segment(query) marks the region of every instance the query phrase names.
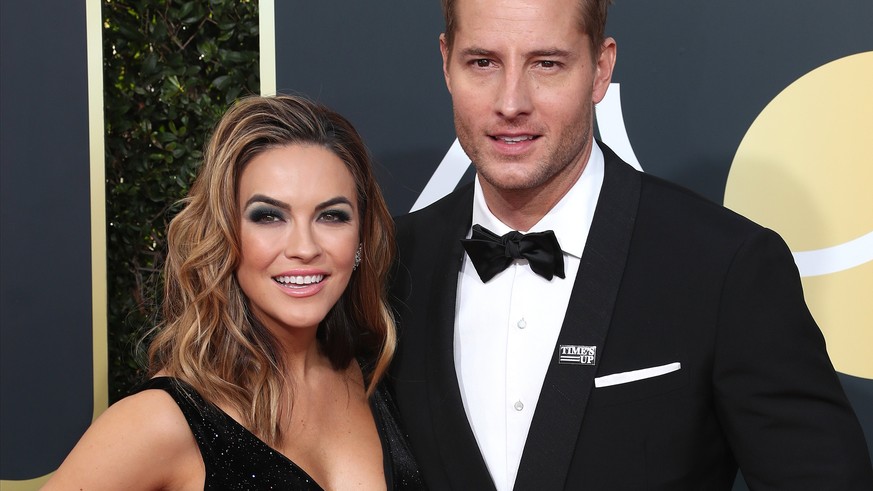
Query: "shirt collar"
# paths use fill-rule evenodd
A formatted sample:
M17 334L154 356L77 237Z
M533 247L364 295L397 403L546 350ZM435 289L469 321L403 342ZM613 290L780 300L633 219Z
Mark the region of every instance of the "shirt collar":
M580 258L584 249L590 227L593 220L594 211L603 181L604 169L604 156L596 141L592 141L592 149L582 175L561 200L537 223L529 231L539 232L553 230L564 253ZM498 219L490 210L485 202L478 174L475 181L472 217L472 223L481 225L500 236L513 230Z

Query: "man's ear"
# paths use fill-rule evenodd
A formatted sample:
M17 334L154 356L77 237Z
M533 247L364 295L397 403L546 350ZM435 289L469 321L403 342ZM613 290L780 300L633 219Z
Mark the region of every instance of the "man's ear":
M448 66L450 61L450 49L446 41L446 37L445 33L441 33L439 37L440 50L441 52L443 63L443 72L446 85L449 92L451 95L451 83Z
M600 49L599 55L596 61L596 70L592 95L593 103L597 104L603 99L610 84L616 60L617 49L615 40L611 37L607 37L603 42Z

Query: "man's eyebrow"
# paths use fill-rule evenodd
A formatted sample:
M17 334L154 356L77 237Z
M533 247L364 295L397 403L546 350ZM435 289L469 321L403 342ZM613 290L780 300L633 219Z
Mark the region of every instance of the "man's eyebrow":
M476 47L471 47L463 50L459 53L463 56L467 56L488 57L493 56L494 51L482 48Z
M545 48L531 51L527 53L527 57L542 57L565 58L573 57L570 51L558 48ZM484 57L482 58L492 57L495 55L495 51L477 47L471 47L461 50L460 55L467 57Z
M532 57L541 57L564 58L568 58L572 56L571 52L562 49L556 48L550 48L546 49L543 49L531 51L528 55Z
M289 210L290 206L286 203L269 197L261 194L256 194L249 198L246 202L244 208L246 208L253 203L260 202L264 203L280 208L284 210Z

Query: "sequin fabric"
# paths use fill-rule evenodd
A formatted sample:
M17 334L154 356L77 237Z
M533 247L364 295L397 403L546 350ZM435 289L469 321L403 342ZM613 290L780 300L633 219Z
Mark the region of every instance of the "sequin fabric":
M216 406L208 403L189 385L177 379L159 376L144 383L136 390L159 389L168 392L179 406L191 429L202 455L206 471L204 490L318 490L322 489L307 473L293 462L258 438ZM372 396L370 403L382 445L387 489L412 490L425 489L419 470L397 421L395 407L386 389L380 385Z

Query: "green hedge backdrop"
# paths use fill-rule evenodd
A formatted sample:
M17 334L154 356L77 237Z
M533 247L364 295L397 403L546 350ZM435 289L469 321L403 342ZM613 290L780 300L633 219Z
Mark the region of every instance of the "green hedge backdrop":
M178 208L176 202L186 194L202 156L203 147L217 119L237 97L259 93L257 2L246 0L176 1L158 0L113 0L103 2L103 30L106 173L109 369L109 403L122 397L142 376L144 353L139 342L145 330L154 324L162 286L160 271L166 247L165 228Z

